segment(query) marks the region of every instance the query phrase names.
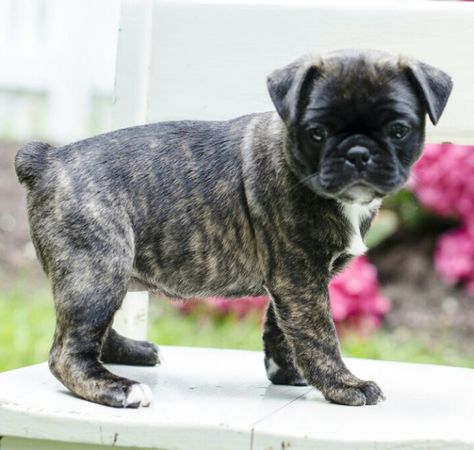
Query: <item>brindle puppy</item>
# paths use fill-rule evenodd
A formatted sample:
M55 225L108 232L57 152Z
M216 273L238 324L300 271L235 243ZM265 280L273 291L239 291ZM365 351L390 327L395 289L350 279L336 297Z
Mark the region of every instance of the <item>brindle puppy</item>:
M352 374L342 361L328 301L328 280L353 256L364 252L363 236L379 206L381 198L397 190L406 181L411 166L423 148L425 113L436 124L445 106L453 84L445 73L424 63L379 52L342 51L322 57L305 57L269 75L268 88L277 112L250 115L223 122L182 121L153 124L119 130L59 148L32 142L18 152L15 165L19 180L27 186L31 235L39 258L52 283L58 322L49 361L52 373L75 394L88 400L120 408L150 405L149 387L110 373L101 362L153 365L159 361L156 345L126 339L111 329L111 323L132 279L138 279L151 289L173 297L261 295L267 293L271 298L264 331L265 363L269 379L277 384L312 384L330 401L347 405L375 404L385 396L373 381L363 381Z

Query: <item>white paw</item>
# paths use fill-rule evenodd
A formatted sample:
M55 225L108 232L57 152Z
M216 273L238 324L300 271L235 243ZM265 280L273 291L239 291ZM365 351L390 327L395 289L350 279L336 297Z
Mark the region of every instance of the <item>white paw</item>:
M163 354L160 348L156 344L152 344L155 346L157 353L157 364L161 364L165 361L164 360Z
M151 389L146 385L141 383L139 384L133 384L126 398L124 403L124 407L130 407L128 406L136 407L138 406L147 407L151 405L153 399L153 395Z
M271 378L280 370L280 366L275 362L273 358L269 358L267 361L267 374L269 378Z

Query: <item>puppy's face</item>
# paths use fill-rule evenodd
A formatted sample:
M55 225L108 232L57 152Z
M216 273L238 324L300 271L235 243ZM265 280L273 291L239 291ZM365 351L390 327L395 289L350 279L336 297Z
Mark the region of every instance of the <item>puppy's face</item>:
M369 203L375 198L380 198L395 191L406 182L411 166L420 154L424 139L425 116L428 112L432 122L436 123L445 105L451 89L451 80L447 75L435 68L413 60L404 60L379 52L342 51L332 54L325 58L304 58L270 75L268 82L269 90L278 112L288 127L291 142L286 155L292 168L302 182L319 195L348 202Z

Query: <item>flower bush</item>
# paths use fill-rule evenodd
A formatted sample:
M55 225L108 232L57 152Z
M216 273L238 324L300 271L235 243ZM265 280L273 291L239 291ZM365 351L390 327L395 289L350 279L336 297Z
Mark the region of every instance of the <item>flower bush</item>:
M365 332L369 332L379 327L383 317L390 309L390 302L381 292L378 284L376 267L368 261L367 257L361 256L353 261L346 269L335 277L331 282L329 286L329 290L332 313L335 321L339 328L348 326Z
M348 327L356 328L365 332L370 332L379 326L383 315L389 311L390 307L389 300L381 294L378 284L376 268L364 257L357 257L347 269L336 276L329 285L330 300L333 317L339 329ZM176 303L176 307L183 313L204 313L219 316L232 315L240 319L253 312L258 314L262 317L268 301L266 296L258 297L244 297L236 299L228 299L219 297L200 300L187 300L183 302Z
M440 276L448 283L463 283L469 291L474 294L474 147L448 144L426 145L423 155L415 165L409 185L423 206L442 216L457 218L461 223L461 227L446 233L440 237L436 245L434 256L435 267Z
M175 307L181 312L185 314L196 313L207 314L219 317L231 315L240 320L251 313L256 313L262 317L269 299L267 296L258 296L256 297L241 297L232 299L221 297L214 297L202 299L192 299L181 301L174 303Z
M458 283L463 283L468 291L474 295L474 236L468 227L463 226L461 228L447 232L440 237L437 242L434 256L435 268L445 281L451 284Z
M443 216L454 217L469 225L474 227L474 147L448 144L426 145L422 157L414 166L409 185L423 206Z

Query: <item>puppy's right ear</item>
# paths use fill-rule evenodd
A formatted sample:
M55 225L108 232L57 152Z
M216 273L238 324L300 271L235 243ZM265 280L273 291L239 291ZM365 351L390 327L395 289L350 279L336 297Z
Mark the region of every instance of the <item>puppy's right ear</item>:
M297 121L303 105L304 94L314 78L322 69L323 62L321 58L313 55L303 57L284 67L273 71L267 78L267 87L271 98L279 115L287 125L294 125Z

